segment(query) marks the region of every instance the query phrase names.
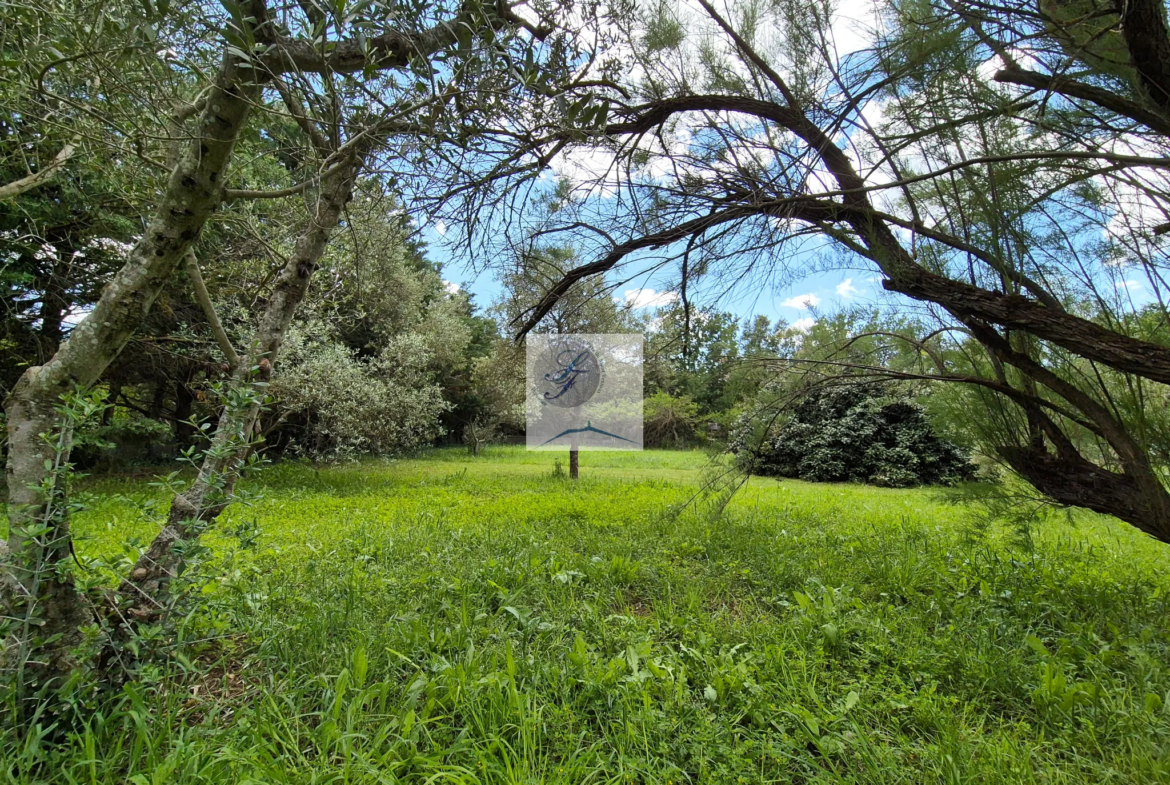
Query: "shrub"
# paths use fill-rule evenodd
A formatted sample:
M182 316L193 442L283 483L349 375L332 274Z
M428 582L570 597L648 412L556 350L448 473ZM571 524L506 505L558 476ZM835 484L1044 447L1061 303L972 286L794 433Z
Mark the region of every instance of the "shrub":
M648 447L682 447L696 440L698 428L701 420L698 405L686 396L674 397L664 392L659 392L645 399L643 406L643 433L644 445Z
M298 330L290 339L287 357L271 387L280 426L297 451L315 455L339 457L360 454L393 454L408 451L430 441L442 432L437 418L447 406L429 371L430 354L421 337L412 333L392 340L376 358L358 358L350 349L334 341L308 338Z
M891 398L872 385L851 385L817 390L807 395L786 423L759 438L740 438L737 443L740 465L753 473L822 482L854 481L889 487L905 487L923 484L949 484L974 477L975 467L961 449L936 435L922 407L903 397Z

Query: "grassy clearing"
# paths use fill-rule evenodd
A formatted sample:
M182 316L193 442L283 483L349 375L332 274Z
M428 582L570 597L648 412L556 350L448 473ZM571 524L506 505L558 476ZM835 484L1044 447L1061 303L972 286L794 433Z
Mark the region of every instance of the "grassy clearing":
M963 512L926 492L753 480L720 516L702 507L673 512L695 492L706 458L699 453L584 454L579 484L552 477L554 454L497 448L476 459L456 451L436 451L415 460L315 470L303 465L272 466L253 484L265 499L231 511L213 542L225 554L237 549L229 530L259 525L256 548L233 556L225 576L208 590L208 605L187 655L199 665L151 688L129 688L67 746L50 750L32 735L6 744L8 777L19 782L508 783L999 783L1170 782L1167 549L1112 520L1089 516L1039 532L1033 552L964 537ZM158 498L144 483L94 482L95 506L78 521L82 554L115 553L126 536L149 537L156 525L118 494Z

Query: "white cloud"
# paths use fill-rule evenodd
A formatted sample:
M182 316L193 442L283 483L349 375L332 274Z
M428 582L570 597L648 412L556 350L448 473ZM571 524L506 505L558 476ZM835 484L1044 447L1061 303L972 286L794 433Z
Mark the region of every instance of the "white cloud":
M651 288L625 290L623 297L625 304L633 308L660 307L678 301L678 294L666 291L658 292Z
M451 281L443 280L443 285L446 290L448 294L453 295L457 294L460 290L460 286L456 283Z
M799 332L804 333L811 329L811 328L817 321L811 317L805 317L794 322L789 326L793 329Z
M833 40L838 58L873 45L873 32L877 22L878 4L870 0L843 0L835 4L833 16L832 32Z
M816 307L821 301L819 297L812 293L792 296L784 301L781 306L805 310L812 307Z
M856 287L852 285L852 278L848 278L836 286L836 292L838 296L848 299L857 295L859 291Z

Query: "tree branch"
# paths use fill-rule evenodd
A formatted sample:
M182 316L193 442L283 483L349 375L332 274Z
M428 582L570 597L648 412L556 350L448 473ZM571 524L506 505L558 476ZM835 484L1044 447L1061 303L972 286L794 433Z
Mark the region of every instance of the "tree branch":
M208 321L216 341L226 358L231 369L234 370L239 364L240 360L218 317L203 280L196 256L193 249L189 249L185 258L186 271L191 280L196 298Z
M797 108L799 104L795 95L780 75L756 52L706 0L697 0L704 9L727 34L741 51L780 92L790 107Z
M76 137L64 146L52 160L38 171L16 181L0 186L0 200L14 198L36 188L51 179L57 172L73 155L80 138Z
M1014 84L1057 93L1068 97L1088 101L1111 112L1132 119L1159 133L1170 135L1170 119L1116 93L1071 79L1016 67L1002 69L995 74L993 78L996 82Z

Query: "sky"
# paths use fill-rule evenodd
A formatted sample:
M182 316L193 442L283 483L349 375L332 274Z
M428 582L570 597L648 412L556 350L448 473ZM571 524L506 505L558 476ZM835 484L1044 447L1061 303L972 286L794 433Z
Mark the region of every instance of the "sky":
M743 322L762 314L774 322L781 319L789 324L806 325L819 316L847 307L878 305L888 300L875 273L869 270L851 270L817 272L789 286L756 288L722 297L713 303L699 298L698 303L734 313ZM422 232L430 257L443 264L444 279L471 293L478 307L486 308L499 299L502 291L499 281L491 271L477 271L470 268L460 256L453 254L444 241L447 227L441 222L424 227ZM841 0L836 5L834 32L836 47L842 56L869 46L873 20L874 0ZM647 309L666 304L677 297L666 280L651 277L617 287L614 294L616 300ZM569 169L578 164L562 162L564 168ZM556 174L573 174L570 170Z
M815 273L789 286L742 291L720 299L714 305L720 309L735 314L742 322L763 314L774 322L781 319L791 325L803 326L812 324L810 320L846 308L862 306L879 306L889 300L874 272L853 269ZM431 259L443 263L443 276L445 280L472 294L477 307L486 308L501 297L502 287L492 271L474 271L443 245L443 236L433 227L427 227L423 232ZM668 282L651 277L617 287L614 292L615 299L639 309L651 309L675 301L678 295L670 290Z
M762 314L774 322L782 320L790 325L809 326L815 320L845 308L868 307L909 307L912 303L902 296L885 293L875 267L855 257L837 269L825 270L823 264L810 264L811 273L794 282L786 281L783 285L746 287L713 301L701 293L691 299L698 305L711 306L733 313L744 323ZM444 243L447 227L440 223L424 227L422 233L433 259L443 264L445 279L472 294L477 305L484 309L501 297L501 286L492 271L474 271ZM841 0L836 5L833 33L838 56L843 57L869 46L876 23L873 0ZM666 304L678 297L670 288L672 281L650 275L616 286L613 296L620 302L647 309ZM1135 274L1116 274L1114 282L1118 292L1134 309L1153 301L1152 285ZM554 174L575 179L589 179L588 162L562 160L553 164ZM795 253L815 255L826 246L822 245Z

